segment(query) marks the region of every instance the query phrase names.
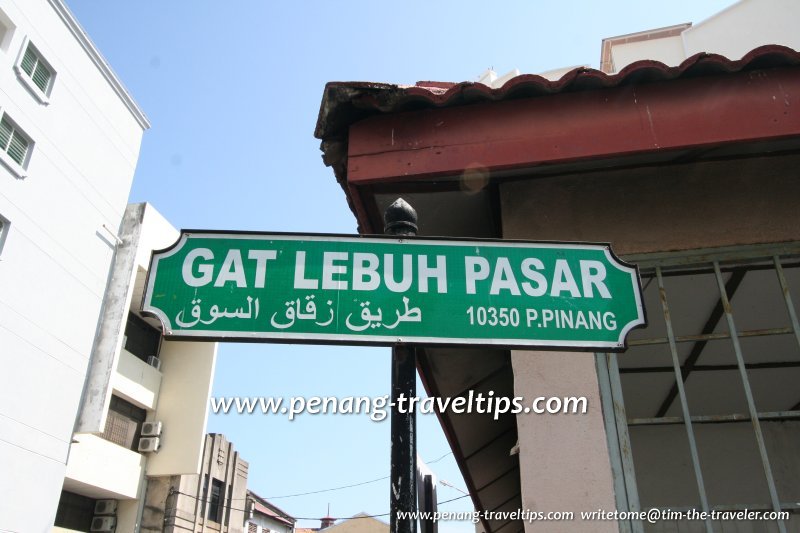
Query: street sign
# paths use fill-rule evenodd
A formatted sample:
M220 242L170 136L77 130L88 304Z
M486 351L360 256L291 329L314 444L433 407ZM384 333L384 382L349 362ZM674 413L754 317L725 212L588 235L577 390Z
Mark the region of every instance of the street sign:
M620 350L630 329L645 324L638 270L614 257L608 245L602 244L374 237L185 231L175 245L152 255L142 309L162 321L165 336L212 340L300 342L391 345L401 343Z

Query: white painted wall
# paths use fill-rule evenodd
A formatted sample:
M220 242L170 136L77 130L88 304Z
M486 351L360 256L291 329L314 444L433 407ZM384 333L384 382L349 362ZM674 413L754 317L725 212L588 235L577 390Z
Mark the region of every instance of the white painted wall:
M122 348L116 370L112 378L112 386L117 395L145 409L151 410L155 409L159 395L162 376L161 372L124 349Z
M670 66L675 66L681 63L686 57L681 36L674 36L665 38L626 43L616 44L611 49L614 71L619 72L626 66L636 61L644 59L659 61Z
M800 20L800 3L796 0L741 0L722 11L686 29L678 36L627 43L614 44L611 50L615 72L636 61L648 59L657 60L671 66L677 66L685 59L695 54L703 52L721 55L736 61L757 47L770 44L778 44L800 51L800 32L795 21Z
M0 164L0 215L11 222L0 260L0 364L6 370L0 374L0 499L6 503L0 517L0 530L44 531L52 525L64 475L68 450L113 251L113 241L102 228L104 224L116 231L126 205L146 120L113 86L119 82L103 72L70 27L68 14L59 0L8 0L0 4L0 20L14 27L0 41L0 106L35 143L23 179ZM41 103L20 80L13 68L29 38L56 72L48 106Z
M65 487L73 489L84 484L90 496L98 499L129 499L137 497L141 472L144 467L145 459L143 455L94 435L75 434L75 442L72 446L66 474L70 481Z
M682 33L687 57L699 52L711 52L723 55L731 59L739 59L748 52L757 47L768 44L780 44L800 51L800 33L796 24L800 17L800 3L795 0L742 0L708 19L697 24Z
M292 533L293 529L292 526L266 515L259 513L254 513L253 517L247 519L244 527L244 531L247 532L251 523L257 525L257 533L266 533L270 532L285 533Z

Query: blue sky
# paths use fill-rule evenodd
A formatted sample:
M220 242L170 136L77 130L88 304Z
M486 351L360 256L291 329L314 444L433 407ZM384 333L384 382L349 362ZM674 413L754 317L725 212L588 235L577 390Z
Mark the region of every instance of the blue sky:
M598 67L601 38L686 22L699 22L734 2L726 0L652 2L632 1L511 1L507 2L437 1L380 2L352 1L157 1L65 0L153 124L144 137L131 196L132 202L149 201L178 228L355 233L356 222L332 173L321 161L318 141L313 136L324 85L329 81L372 81L411 84L418 80L473 81L490 66L501 75L515 67L528 74L580 63ZM224 433L250 464L249 487L265 497L296 494L363 482L389 476L389 422L374 422L365 416L304 415L291 422L280 416L222 415L209 417L209 431ZM389 349L257 344L220 346L213 392L214 396L376 396L389 393ZM353 488L300 497L272 499L294 517L324 517L328 503L334 517L388 513L387 479ZM428 462L450 451L434 415L419 417L419 452ZM451 454L432 466L441 478L465 488ZM469 522L441 524L442 532L474 530ZM442 506L443 511L472 510L468 498ZM440 501L459 496L459 491L439 486ZM301 526L319 526L317 521L303 520Z

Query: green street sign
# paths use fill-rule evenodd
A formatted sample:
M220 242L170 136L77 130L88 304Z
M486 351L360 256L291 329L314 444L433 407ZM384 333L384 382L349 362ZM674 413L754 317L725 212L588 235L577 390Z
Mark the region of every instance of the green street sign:
M387 345L405 343L609 350L624 349L627 332L646 323L637 268L615 258L608 245L598 244L342 236L184 231L175 246L153 253L141 311L159 318L168 337L216 340L333 343Z

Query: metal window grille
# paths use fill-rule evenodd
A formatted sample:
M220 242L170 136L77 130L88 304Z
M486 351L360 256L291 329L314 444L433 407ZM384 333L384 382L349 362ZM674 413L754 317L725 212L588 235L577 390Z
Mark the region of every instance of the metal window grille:
M116 396L112 396L111 398L104 431L100 436L109 441L133 450L137 450L141 430L141 426L146 417L146 411Z
M664 255L628 259L640 265L649 327L632 333L627 353L598 355L598 366L618 504L620 510L667 509L678 511L709 510L789 511L793 520L738 522L736 531L800 531L800 447L800 330L796 304L800 299L800 243L769 248L761 246L690 255ZM653 525L632 521L621 524L624 531L724 531L725 523L710 520Z
M137 423L129 418L119 413L113 411L109 411L106 421L105 428L102 437L111 442L130 449L133 445L137 428Z

